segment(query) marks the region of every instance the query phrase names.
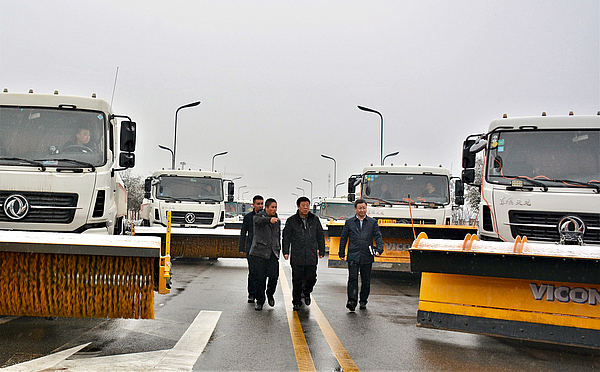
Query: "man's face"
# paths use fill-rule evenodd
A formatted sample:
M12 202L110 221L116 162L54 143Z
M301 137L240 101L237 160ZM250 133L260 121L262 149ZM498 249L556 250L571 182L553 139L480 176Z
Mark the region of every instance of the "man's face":
M300 216L304 218L308 215L310 207L310 203L307 201L302 201L298 207L298 209Z
M427 190L429 193L433 193L435 191L435 187L430 183L427 183L426 186Z
M77 140L77 144L81 145L85 145L89 143L90 139L90 131L86 129L83 129L79 131L76 136Z
M366 203L360 203L355 207L355 211L358 217L362 219L363 218L366 216L367 211L367 207Z
M254 201L252 205L255 212L257 213L263 209L264 205L264 200L262 199L258 199Z
M276 215L277 209L277 204L278 203L274 202L267 207L266 208L266 212L268 216L272 217Z

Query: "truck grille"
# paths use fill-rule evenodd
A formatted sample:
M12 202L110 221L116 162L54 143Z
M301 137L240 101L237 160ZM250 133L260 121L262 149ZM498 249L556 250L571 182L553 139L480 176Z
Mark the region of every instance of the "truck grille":
M176 225L212 225L214 217L214 212L193 212L177 211L173 211L171 215L172 223ZM190 214L194 216L193 218L193 222L189 222L191 217ZM187 222L186 220L186 216L188 216Z
M67 224L73 221L77 206L78 194L68 193L29 192L12 191L0 191L0 222L29 223L62 223ZM4 205L7 198L15 194L21 195L26 198L29 204L29 211L24 217L17 219L11 218L5 213Z
M586 231L582 241L588 244L600 244L600 214L586 213L548 212L524 211L509 211L509 217L511 232L514 239L518 235L522 237L526 236L531 240L559 242L560 238L557 226L561 219L568 215L577 216L585 223Z

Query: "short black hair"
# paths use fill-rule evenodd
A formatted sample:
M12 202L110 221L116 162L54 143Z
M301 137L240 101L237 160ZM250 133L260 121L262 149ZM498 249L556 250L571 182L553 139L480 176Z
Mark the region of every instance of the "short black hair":
M266 198L265 204L265 208L267 208L273 203L277 203L275 199L273 198L268 198L267 200Z
M264 200L264 199L260 194L259 196L258 194L254 196L252 200L253 204L254 203L258 200Z
M308 202L310 206L310 200L306 196L302 196L297 199L296 203L297 207L298 205L299 207L302 202Z
M367 203L364 199L360 198L356 200L355 200L354 204L354 208L357 208L358 204L367 204Z

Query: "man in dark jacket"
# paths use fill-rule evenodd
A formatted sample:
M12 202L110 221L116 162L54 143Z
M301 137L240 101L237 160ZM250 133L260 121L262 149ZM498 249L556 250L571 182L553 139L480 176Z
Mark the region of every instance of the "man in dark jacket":
M255 293L256 299L255 310L261 310L265 301L265 287L266 289L266 296L271 307L275 306L274 295L276 289L279 272L279 267L278 263L281 246L280 240L281 234L281 222L277 215L277 203L273 198L268 198L265 202L265 209L256 214L253 218L254 223L253 230L254 234L251 248L249 253L252 267L255 275ZM265 283L268 277L268 285Z
M246 253L247 257L249 273L248 274L248 303L254 303L255 297L255 290L254 275L250 260L249 252L252 244L253 236L253 217L263 209L264 200L261 195L254 195L252 202L253 210L248 213L244 216L239 242L239 252Z
M355 311L358 298L358 276L360 271L361 280L360 303L360 309L366 309L370 288L371 271L374 260L374 256L380 256L383 252L384 245L381 233L376 220L366 215L367 211L367 205L365 200L361 199L357 199L354 204L356 215L347 220L341 234L339 249L339 256L341 260L346 260L346 244L348 241L348 253L347 257L349 273L347 292L348 299L346 307L351 311ZM377 247L372 247L374 239Z
M291 254L292 282L293 286L292 293L292 302L294 310L298 310L302 305L302 295L304 295L304 300L306 305L310 305L311 301L310 295L316 282L317 272L318 257L324 257L325 249L324 233L319 218L310 212L310 200L304 196L297 199L297 213L287 219L283 232L283 252L286 260L290 254L290 245L291 247Z

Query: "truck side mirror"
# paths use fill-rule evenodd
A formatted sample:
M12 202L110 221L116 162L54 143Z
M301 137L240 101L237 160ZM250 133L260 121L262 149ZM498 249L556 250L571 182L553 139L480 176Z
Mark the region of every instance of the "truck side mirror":
M472 139L468 139L463 142L462 162L462 166L464 169L473 168L475 167L476 161L476 154L472 152L471 153L471 148L476 141Z
M144 193L144 198L149 199L151 198L151 187L152 179L150 178L146 178L144 184L144 189L145 195Z
M354 202L355 200L355 194L353 193L349 193L348 196L348 201L350 202Z
M458 205L464 205L464 185L461 179L456 179L455 184L455 204Z
M461 176L462 182L465 184L474 184L475 178L475 169L471 168L469 169L463 169Z
M135 165L135 154L134 154L130 152L125 152L120 154L119 161L119 166L125 168L133 168Z
M228 202L233 202L234 200L235 186L233 182L229 182L228 184L227 199Z
M121 121L120 145L120 150L127 152L134 152L136 143L136 123L131 121Z

